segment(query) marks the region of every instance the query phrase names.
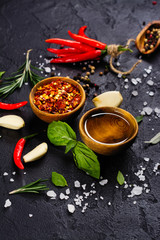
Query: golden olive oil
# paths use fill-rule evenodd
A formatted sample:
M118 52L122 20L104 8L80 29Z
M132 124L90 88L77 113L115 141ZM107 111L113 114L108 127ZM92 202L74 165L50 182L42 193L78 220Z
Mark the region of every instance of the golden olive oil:
M126 141L130 136L130 124L126 119L119 115L114 113L100 113L90 116L85 122L85 126L84 124L86 134L92 139L97 142L103 143L106 144L118 144Z

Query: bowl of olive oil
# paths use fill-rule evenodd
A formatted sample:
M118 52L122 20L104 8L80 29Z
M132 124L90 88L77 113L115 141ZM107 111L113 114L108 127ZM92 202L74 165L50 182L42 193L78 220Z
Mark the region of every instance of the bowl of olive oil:
M138 125L136 119L130 113L123 109L116 107L97 107L99 108L94 108L85 113L81 118L79 124L79 129L81 137L85 144L90 148L97 153L104 155L114 155L129 147L132 143L136 136L138 132Z

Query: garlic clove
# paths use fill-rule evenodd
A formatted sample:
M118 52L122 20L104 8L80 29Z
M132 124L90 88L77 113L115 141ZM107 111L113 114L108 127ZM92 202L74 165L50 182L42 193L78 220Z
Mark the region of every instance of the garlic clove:
M92 99L93 103L94 103L95 107L103 107L107 106L112 107L116 107L120 106L121 102L122 104L123 98L120 92L118 91L107 91L109 92L105 92L99 95Z
M6 128L10 129L17 130L25 126L25 124L24 120L20 117L16 115L5 115L7 116L0 117L0 126Z
M45 155L47 153L48 147L47 143L44 142L40 144L31 151L30 152L23 156L23 159L25 163L35 161L39 159Z

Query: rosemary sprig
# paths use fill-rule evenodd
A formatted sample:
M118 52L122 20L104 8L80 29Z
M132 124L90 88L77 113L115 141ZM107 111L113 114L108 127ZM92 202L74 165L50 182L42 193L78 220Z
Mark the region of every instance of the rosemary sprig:
M9 194L24 193L40 193L40 192L45 190L49 190L45 184L39 184L48 180L46 179L40 179L42 178L39 179L36 181L26 185L22 187L17 189L10 192L9 193Z
M9 94L13 93L14 90L18 88L21 88L24 83L29 81L29 78L33 85L34 85L38 82L44 78L36 74L32 71L32 69L39 70L41 70L31 65L31 61L29 58L29 54L32 49L28 50L26 55L26 59L25 63L21 65L17 71L11 75L16 75L3 79L6 81L2 82L2 86L0 88L0 97L6 98Z

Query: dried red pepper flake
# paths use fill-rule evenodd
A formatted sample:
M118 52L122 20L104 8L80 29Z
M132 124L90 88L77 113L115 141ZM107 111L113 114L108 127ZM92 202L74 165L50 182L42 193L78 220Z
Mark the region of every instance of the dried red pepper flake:
M54 114L56 113L60 114L69 112L76 108L79 104L81 100L81 95L79 90L78 87L70 83L62 81L63 80L57 79L59 80L53 81L50 83L39 87L36 92L34 96L34 103L37 107L39 110Z

